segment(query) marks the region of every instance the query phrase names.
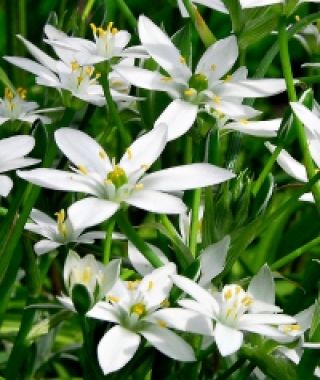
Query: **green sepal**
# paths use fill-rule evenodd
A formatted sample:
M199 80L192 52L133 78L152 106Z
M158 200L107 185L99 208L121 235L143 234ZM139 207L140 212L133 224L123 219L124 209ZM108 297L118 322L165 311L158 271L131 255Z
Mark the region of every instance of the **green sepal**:
M90 294L88 291L87 287L86 287L82 284L75 284L72 288L71 296L73 304L75 308L78 313L83 315L87 313L90 309L92 306L92 299Z

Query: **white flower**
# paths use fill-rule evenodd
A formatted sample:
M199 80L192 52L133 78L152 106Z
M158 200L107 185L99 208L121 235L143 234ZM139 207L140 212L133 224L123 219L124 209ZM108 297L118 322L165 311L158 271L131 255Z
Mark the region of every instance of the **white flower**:
M241 3L242 8L250 8L264 6L276 4L281 3L281 4L285 4L286 2L286 0L240 0L240 5ZM319 3L320 1L320 0L300 0L296 3L299 4L307 2L312 2Z
M5 92L3 100L0 97L0 125L4 123L9 120L19 120L27 122L32 123L39 118L44 124L50 123L51 119L45 116L41 115L41 113L57 111L61 109L57 108L47 109L38 109L39 105L35 102L30 102L25 100L27 92L24 88L19 88L16 90L12 90L8 88L5 88Z
M87 312L90 309L99 301L104 298L107 293L114 285L118 279L120 271L120 259L113 260L106 266L96 260L93 255L89 254L82 258L74 251L70 250L67 257L64 267L63 276L66 289L69 296L62 295L56 298L67 308L74 311L77 311L77 304L73 301L77 301L76 296L74 293L74 288L78 286L85 288L89 298L89 304L85 306Z
M113 22L109 22L106 29L99 27L92 23L90 25L94 38L94 42L83 38L71 37L51 25L46 25L44 29L47 37L46 42L50 44L59 56L65 53L72 54L73 58L78 61L81 65L91 65L111 59L115 57L132 57L147 58L148 56L144 49L140 46L135 46L128 48L126 48L131 37L129 32L125 30L119 30L113 26Z
M221 0L193 0L192 2L197 4L204 5L210 8L227 14L229 13L227 9ZM177 3L182 16L183 17L189 17L189 15L184 5L182 0L178 0Z
M112 328L105 333L98 345L97 353L99 362L104 374L113 372L121 368L132 358L139 346L142 335L149 343L164 354L176 360L188 362L195 360L194 353L190 345L177 335L168 329L169 328L206 335L212 334L212 328L210 320L193 311L176 308L169 308L165 307L173 281L168 277L175 273L175 264L169 263L145 276L142 280L126 282L119 280L107 296L109 302L99 302L87 315L91 317L115 323Z
M52 251L62 245L65 245L70 243L87 244L93 244L95 239L105 239L105 232L101 231L92 231L85 233L83 233L85 229L99 223L101 221L96 222L96 214L93 213L80 201L70 206L67 211L67 216L63 209L56 213L57 219L56 221L44 213L36 209L31 210L30 218L33 222L29 222L25 225L25 229L45 237L34 245L35 252L39 255ZM122 235L114 233L112 238L122 238Z
M192 164L165 169L146 175L145 173L161 154L167 142L167 126L161 125L140 137L128 148L118 164L111 161L102 147L92 138L80 131L69 128L61 128L55 132L55 138L58 146L73 164L72 172L53 169L37 169L30 171L19 172L20 177L40 186L58 190L82 192L92 196L81 200L85 208L96 214L96 221L103 221L115 213L123 202L152 212L178 214L185 211L185 206L181 199L168 193L218 184L232 178L234 174L224 169L208 164Z
M292 102L291 106L298 119L304 124L308 142L310 153L317 167L320 167L320 119L316 106L313 111L310 110L302 104L297 102ZM277 162L282 169L290 176L301 182L307 182L308 180L307 173L305 167L291 156L286 150L282 149L277 158ZM301 200L313 202L314 200L311 193L306 193L300 198ZM277 148L268 141L265 145L271 153Z
M185 60L166 34L148 18L140 15L138 26L140 40L152 58L165 70L168 75L163 75L159 73L136 67L115 67L119 74L136 86L152 90L165 91L174 99L157 119L155 125L163 123L168 124L168 140L174 139L184 134L190 129L196 118L198 111L205 109L221 116L222 114L236 120L251 118L257 116L260 112L248 106L240 104L238 98L253 97L262 97L272 95L285 90L285 82L281 79L260 79L254 80L246 79L247 69L242 67L233 74L225 76L236 62L238 55L238 46L234 36L223 39L210 46L200 59L194 73L188 67Z
M192 211L191 209L188 213L184 213L179 215L179 226L180 234L177 232L178 235L186 246L189 242L190 227L191 225ZM205 205L201 204L199 210L197 224L197 242L201 244L202 238L202 224L204 212L204 206Z
M33 150L35 143L33 136L23 135L6 138L0 140L0 173L2 173L35 164L40 162L40 160L27 157L23 157ZM0 196L6 197L9 193L13 186L13 182L8 176L4 175L0 175Z
M213 295L189 279L175 274L173 278L174 283L185 292L191 296L194 300L187 299L178 301L180 305L189 309L197 311L206 316L216 321L214 335L215 341L222 356L230 355L235 352L241 347L243 340L243 331L251 332L270 337L274 339L285 335L273 326L285 324L292 324L296 322L294 318L283 314L273 314L269 311L264 313L256 313L250 312L250 306L254 301L253 297L238 285L233 284L224 286L223 290L219 293ZM270 305L270 309L274 308L274 305Z

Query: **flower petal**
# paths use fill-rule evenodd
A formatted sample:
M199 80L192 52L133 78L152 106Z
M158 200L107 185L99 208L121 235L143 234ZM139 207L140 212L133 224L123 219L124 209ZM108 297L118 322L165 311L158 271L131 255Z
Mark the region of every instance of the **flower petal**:
M231 171L212 165L204 163L194 163L196 164L184 165L158 171L145 176L141 182L145 187L147 189L165 191L178 191L204 187L218 184L227 181L235 176Z
M268 265L266 264L261 267L261 268L257 274L252 278L248 287L247 291L253 298L266 303L273 304L275 303L275 286L272 274ZM265 310L259 310L260 312ZM253 313L253 310L251 309Z
M218 349L222 356L227 356L232 354L239 350L242 344L243 340L243 334L242 332L228 326L222 324L218 322L216 325L215 331L214 333L215 339Z
M174 214L178 214L186 212L186 207L182 201L178 197L168 194L157 191L146 189L141 189L143 190L138 190L127 198L126 202L134 206L148 211L157 213Z
M111 162L101 146L91 137L82 131L70 128L60 128L55 133L55 139L58 146L68 159L78 167L81 166L85 167L90 172L95 172L104 177L107 171L111 170L112 168Z
M247 80L235 82L225 82L219 91L219 96L230 97L239 97L243 98L260 97L264 97L278 94L286 90L286 87L284 79L247 79Z
M40 162L40 160L39 159L27 158L21 158L5 161L1 162L0 165L0 172L4 172L16 169L25 167L36 164Z
M16 136L6 138L0 140L0 161L9 161L14 159L21 158L29 153L33 148L35 144L35 140L32 136L24 135Z
M56 227L56 221L43 212L37 209L32 209L30 214L30 218L37 224L41 226L46 226L48 225Z
M115 309L112 305L107 302L103 301L99 301L101 302L96 303L93 308L89 310L86 314L86 316L92 318L100 320L105 321L116 323L119 323L119 319L115 311Z
M121 326L117 325L108 330L99 343L97 349L98 359L99 363L104 375L114 372L118 370L128 363L134 355L138 348L140 343L140 336L126 329Z
M45 239L38 241L34 246L35 253L38 255L41 255L54 250L58 247L61 246L61 243Z
M278 3L282 3L285 1L283 0L240 0L240 5L241 3L242 8L247 8L258 7L263 6L270 5Z
M224 126L223 129L229 129L234 130L250 135L260 137L275 137L280 127L281 121L283 119L274 119L266 121L246 121L248 120L242 121L229 123Z
M319 132L320 124L320 118L316 116L313 112L306 107L304 105L297 102L291 102L290 105L295 114L301 122L305 125L306 129L307 132L310 137L315 137L319 139L320 139L320 130Z
M296 319L293 317L283 314L257 314L250 313L242 315L239 319L239 326L243 327L244 326L252 324L266 324L279 325L292 324L296 323Z
M4 175L0 175L0 196L5 197L7 197L13 186L13 182L12 181L8 176Z
M106 200L92 197L88 197L80 200L74 203L69 207L68 212L69 218L74 230L82 230L95 225L99 224L103 222L109 218L116 212L119 207L119 204Z
M174 140L187 132L192 126L196 118L198 110L198 106L192 104L179 99L176 99L168 105L168 106L161 114L155 122L155 126L160 126L160 124L164 124L168 126L168 141Z
M286 150L282 149L280 153L277 158L277 162L280 167L290 176L291 176L299 181L306 182L308 181L307 175L305 167L293 158ZM265 145L268 150L272 153L273 153L276 148L277 147L268 142L266 142Z
M186 362L196 361L192 347L176 334L165 328L160 327L153 325L149 325L140 332L150 344L165 355L175 360Z

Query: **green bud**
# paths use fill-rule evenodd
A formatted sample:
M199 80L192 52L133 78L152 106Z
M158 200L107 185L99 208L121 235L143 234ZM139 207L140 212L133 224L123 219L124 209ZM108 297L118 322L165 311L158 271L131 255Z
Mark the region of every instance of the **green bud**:
M92 299L87 287L81 284L75 284L72 288L71 297L75 308L78 313L83 315L87 313L89 311L92 306Z
M113 183L116 188L119 188L128 182L128 179L126 174L124 170L120 167L116 165L112 171L108 173L106 181L108 182L109 181Z

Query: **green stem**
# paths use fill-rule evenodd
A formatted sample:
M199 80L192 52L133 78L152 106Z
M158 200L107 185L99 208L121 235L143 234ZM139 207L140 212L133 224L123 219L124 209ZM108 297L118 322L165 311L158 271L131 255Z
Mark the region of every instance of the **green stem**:
M129 23L133 30L136 30L137 26L137 21L135 17L130 9L124 0L116 0L118 6L123 15L127 18L128 23Z
M282 68L286 83L289 101L293 102L297 101L297 97L295 87L292 70L289 51L288 44L288 40L286 26L287 26L285 17L282 17L280 21L279 32L279 38L280 56ZM305 133L304 127L298 118L294 117L294 120L301 150L303 155L303 159L309 179L314 176L316 172L315 169L312 157L309 150L308 143ZM313 193L318 210L320 213L320 188L317 183L312 189L312 193Z
M81 16L81 20L80 33L79 33L81 37L84 37L86 33L85 34L86 26L86 22L88 18L95 1L96 0L87 0L86 4L84 8Z
M271 269L273 270L277 270L282 267L288 264L306 252L314 247L319 245L320 243L320 237L315 238L304 245L296 249L280 259L275 262L271 265Z
M207 25L199 12L196 7L192 4L190 0L183 0L184 5L202 41L206 47L208 47L212 45L212 44L216 42L216 38L211 31Z
M229 379L231 375L244 365L244 364L246 361L246 359L244 358L239 358L236 362L219 376L215 379L218 380L224 380Z
M305 84L318 84L320 81L320 75L315 75L313 76L305 77L301 77L297 78L298 81Z
M118 225L121 230L143 255L154 267L159 267L164 266L162 262L159 258L137 233L130 223L124 210L119 210L116 216L116 220Z
M278 156L283 148L282 144L279 144L269 158L258 178L255 182L253 186L252 191L253 195L256 196L268 175L271 171L273 166L276 161Z
M106 64L107 69L105 71L105 68L101 70L102 74L100 78L100 82L103 88L106 101L107 111L110 112L111 116L117 127L124 144L127 148L131 143L131 137L129 133L122 122L120 115L119 115L117 107L113 100L110 89L108 76L110 71L110 65L108 61ZM101 64L99 68L102 68Z
M199 229L199 211L201 203L201 190L203 189L195 189L193 195L192 207L191 222L189 238L189 247L193 257L196 257L197 251L197 237Z
M111 250L112 240L112 234L114 229L115 223L115 218L111 218L108 222L107 224L105 240L104 245L104 250L103 261L106 266L109 263L110 259Z

